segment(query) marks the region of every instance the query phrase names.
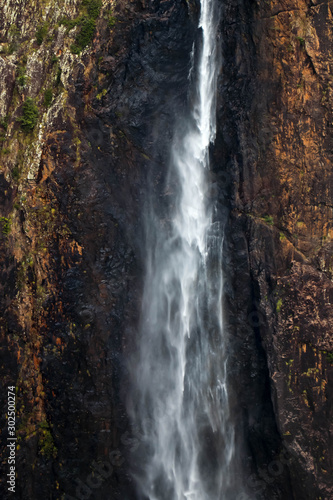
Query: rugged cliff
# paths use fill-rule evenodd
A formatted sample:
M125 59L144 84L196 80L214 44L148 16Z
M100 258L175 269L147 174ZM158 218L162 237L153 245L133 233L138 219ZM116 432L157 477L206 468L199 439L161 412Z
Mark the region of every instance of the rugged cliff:
M228 237L231 287L228 299L232 327L238 342L237 369L245 388L244 413L248 419L247 438L255 457L262 457L269 442L272 451L271 462L264 460L255 489L262 490L264 498L274 498L280 479L289 492L276 494L278 498L313 499L332 498L332 311L332 138L332 16L329 2L305 2L301 1L265 2L257 1L226 5L223 30L225 53L224 70L220 90L220 136L216 144L224 161L224 185L231 201ZM288 463L274 464L280 461L281 443L290 454ZM271 441L274 417L280 444ZM244 379L244 365L248 369L249 379ZM272 409L265 395L270 394ZM257 396L252 392L257 387Z
M136 499L129 470L130 451L138 445L126 416L127 357L136 334L143 286L142 213L149 184L163 204L169 202L164 183L175 117L183 111L187 96L187 79L199 5L191 1L132 2L88 0L26 0L20 3L7 0L0 7L0 99L1 137L0 176L1 342L2 408L6 408L6 385L17 386L17 499L65 498ZM213 150L212 190L219 195L219 217L226 221L225 259L227 324L233 341L232 362L237 398L234 403L248 498L331 499L332 444L330 434L332 407L329 390L332 375L331 301L333 297L332 274L332 71L332 16L329 2L223 0L220 36L224 67L219 80L217 141ZM7 450L1 446L1 489L6 499ZM7 437L5 411L1 414L2 444Z

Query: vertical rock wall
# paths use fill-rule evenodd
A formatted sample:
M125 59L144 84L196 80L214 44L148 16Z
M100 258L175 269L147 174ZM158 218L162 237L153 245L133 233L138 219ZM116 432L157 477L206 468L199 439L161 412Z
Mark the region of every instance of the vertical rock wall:
M332 398L332 196L333 192L332 153L332 17L330 2L306 2L300 1L259 2L225 2L224 7L224 74L221 79L219 116L221 125L216 164L225 164L220 184L231 202L230 209L228 247L230 286L228 297L231 330L236 339L236 365L242 381L246 441L259 473L258 481L249 475L248 483L253 494L257 491L260 498L328 499L332 497L332 448L331 444Z

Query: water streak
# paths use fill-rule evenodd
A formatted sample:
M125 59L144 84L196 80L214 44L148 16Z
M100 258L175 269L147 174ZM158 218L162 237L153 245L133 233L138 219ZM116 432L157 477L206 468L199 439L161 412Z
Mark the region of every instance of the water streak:
M141 445L139 452L141 465L137 467L136 478L142 498L152 500L214 500L230 498L230 469L234 452L234 430L230 421L228 395L226 342L223 326L222 295L223 291L222 262L223 230L220 222L213 222L214 207L208 195L209 146L215 141L216 125L216 93L219 59L216 52L219 15L214 0L201 0L201 12L199 24L201 36L196 48L201 53L191 58L198 63L191 70L191 79L195 81L195 103L185 133L176 135L172 152L172 174L178 177L180 192L175 198L170 225L163 225L153 213L149 219L148 236L146 285L144 294L140 345L134 371L132 416L140 431Z

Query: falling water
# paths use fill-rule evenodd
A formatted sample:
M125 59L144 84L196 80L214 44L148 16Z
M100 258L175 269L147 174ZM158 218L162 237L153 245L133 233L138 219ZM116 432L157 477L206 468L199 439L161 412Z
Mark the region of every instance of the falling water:
M230 421L228 398L226 341L223 329L222 296L223 285L222 272L222 255L223 233L221 224L214 220L214 205L209 201L207 176L209 168L209 148L215 137L216 91L219 60L216 52L218 15L214 0L201 0L201 12L199 24L201 35L197 55L191 55L195 62L190 72L195 81L195 103L185 133L177 134L172 151L172 173L177 176L180 193L174 200L169 226L163 225L154 214L150 217L147 232L147 270L143 306L139 355L135 362L131 411L133 419L139 429L141 445L136 457L139 462L135 474L141 498L152 500L204 500L235 499L237 495L230 493L231 485L230 472L234 451L234 431Z

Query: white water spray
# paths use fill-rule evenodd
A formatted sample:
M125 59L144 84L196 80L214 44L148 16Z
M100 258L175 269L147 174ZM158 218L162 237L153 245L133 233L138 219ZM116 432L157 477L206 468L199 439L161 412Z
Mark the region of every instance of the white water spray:
M175 140L172 153L173 175L177 175L181 192L174 202L174 210L171 216L171 226L166 229L153 216L150 221L147 252L148 258L143 307L139 356L135 361L133 381L132 417L140 432L141 446L136 459L141 461L135 474L141 498L149 500L224 500L237 498L231 494L230 469L234 452L234 430L230 421L228 395L226 341L223 329L222 298L222 251L223 237L221 224L213 221L213 206L208 200L209 145L215 140L216 89L219 66L216 50L218 15L214 0L201 0L201 13L199 25L202 32L199 57L194 57L199 66L190 69L195 78L196 101L186 132Z

